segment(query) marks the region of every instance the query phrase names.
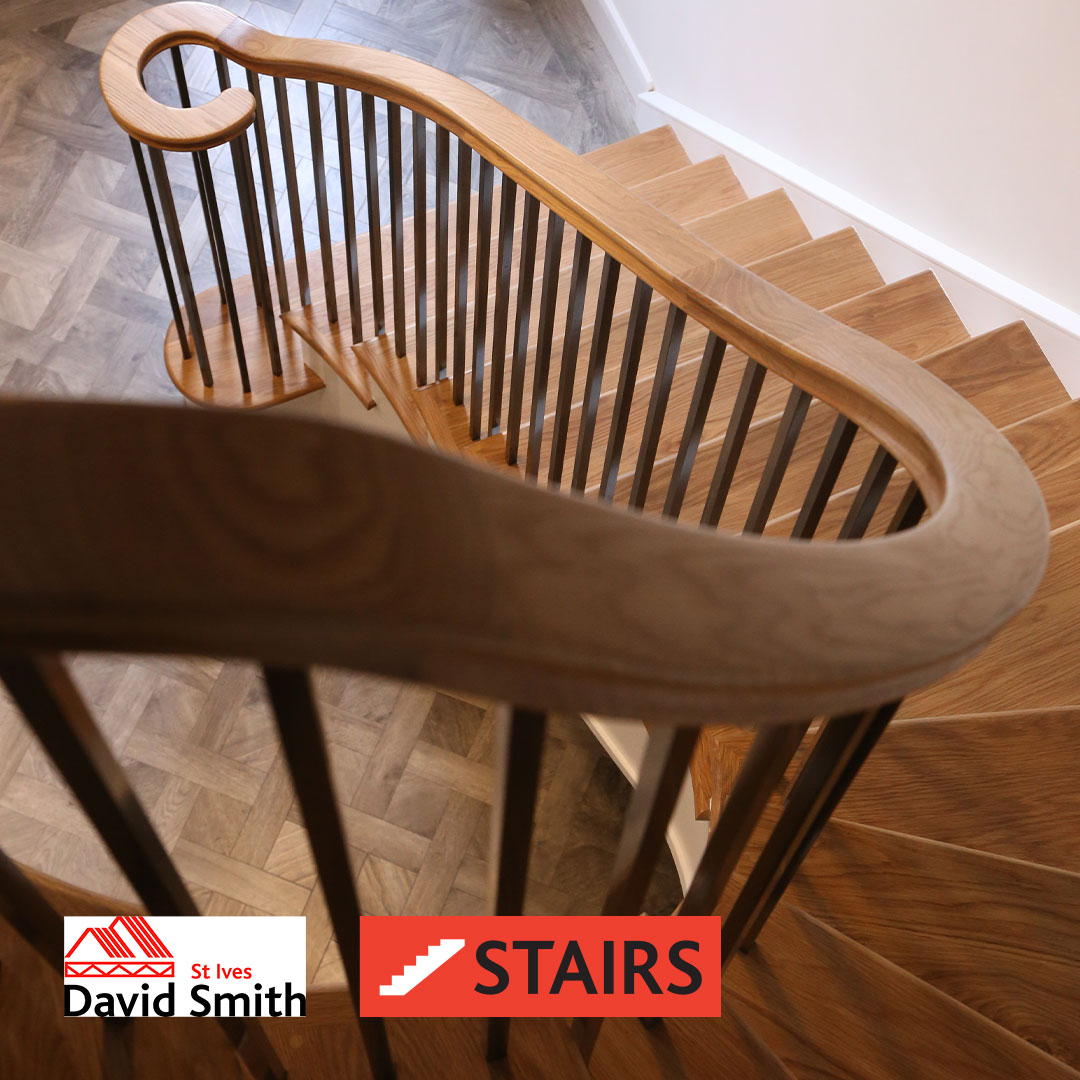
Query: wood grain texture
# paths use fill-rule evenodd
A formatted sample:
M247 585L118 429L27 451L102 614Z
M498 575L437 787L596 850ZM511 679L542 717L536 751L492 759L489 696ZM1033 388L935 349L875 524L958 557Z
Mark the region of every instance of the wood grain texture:
M120 124L142 133L148 115L157 115L150 97L134 102L129 95L145 56L177 40L178 26L190 21L195 42L213 36L217 49L265 74L308 76L392 98L399 105L419 110L464 139L511 178L698 321L844 411L882 438L912 471L944 526L952 516L943 493L968 490L958 477L950 484L938 456L946 427L959 442L968 440L962 424L934 422L935 408L951 411L932 386L899 366L895 354L816 315L785 294L720 258L667 217L592 165L550 140L472 87L420 63L351 45L276 38L236 18L223 26L220 13L202 22L206 7L167 5L136 17L114 40L103 59L107 99L110 95L109 72L122 69L111 105ZM192 145L204 139L207 114L187 109ZM183 147L185 137L176 134L173 116L162 117L167 146ZM783 340L760 327L784 327ZM998 468L998 490L1007 483ZM1025 542L1022 551L1038 550Z
M1075 402L1067 402L1005 428L1004 433L1024 459L1035 476L1047 505L1051 529L1057 529L1080 519L1080 486L1076 482L1076 471L1080 456L1080 406Z
M1002 712L986 715L900 720L891 725L840 806L838 817L1080 873L1080 797L1072 776L1080 739L1080 709L1046 710L1034 712ZM917 699L906 711L918 708Z
M0 637L18 643L265 656L278 662L339 664L543 707L663 720L730 717L785 720L896 695L953 666L1025 598L1034 564L1016 565L1000 495L994 506L995 530L939 540L933 522L875 545L776 545L682 529L511 482L488 471L375 435L252 415L36 403L4 405L11 524L0 564ZM748 633L768 593L802 596L801 608L763 636ZM648 589L627 595L622 568L655 566ZM192 609L191 575L202 581L198 611L221 614L205 626ZM1033 522L1024 518L1019 536L1045 530L1040 502ZM138 538L113 529L115 519L139 519ZM1017 477L1021 502L1035 483L1004 460ZM742 602L727 586L734 576L747 584ZM522 537L529 539L528 573L520 573ZM965 596L965 621L955 621L957 589ZM899 611L883 601L900 590L906 599ZM785 656L782 678L772 658ZM573 564L556 554L574 550Z
M1074 1068L1080 1067L1080 935L1074 916L1080 902L1080 876L1058 870L836 819L824 831L787 894L788 901Z
M676 167L652 180L633 185L635 193L682 224L686 223L744 201L746 194L724 156L716 156L691 165Z
M678 169L688 167L690 162L685 150L670 126L664 125L623 140L619 143L595 149L584 155L584 159L621 184L631 186L648 182Z
M815 308L826 309L879 288L885 283L853 227L808 241L781 254L759 260L752 267L755 273Z
M1012 1080L1017 1077L1069 1080L1075 1071L921 980L799 910L783 904L772 915L753 953L725 972L725 995L797 1077L819 1080L891 1080L909 1076L927 1080Z

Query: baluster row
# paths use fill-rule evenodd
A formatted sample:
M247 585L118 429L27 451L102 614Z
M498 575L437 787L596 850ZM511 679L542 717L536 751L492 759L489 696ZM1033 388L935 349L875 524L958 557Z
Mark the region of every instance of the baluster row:
M655 293L640 277L624 280L618 260L595 251L587 235L574 231L573 258L564 256L565 221L448 129L398 105L361 92L358 113L368 237L367 268L360 266L351 102L357 91L272 77L277 139L271 146L262 78L248 69L243 75L255 101L253 150L244 131L228 143L236 198L251 274L251 291L272 376L282 375L278 317L290 311L294 282L301 307L312 304L305 217L317 233L326 321L339 323L338 279L343 276L349 316L343 339L360 345L368 317L374 334L385 333L382 213L384 195L389 203L389 253L394 353L403 357L412 345L416 386L451 376L453 402L466 406L472 440L505 432L506 462L516 464L524 437L524 476L560 487L569 468L571 490L611 502L624 482L629 507L645 509L657 470L662 471L662 514L680 518L696 468L707 491L699 505L702 526L719 525L736 479L750 432L772 418L754 419L766 380L766 366L747 358L707 486L701 453L707 429L720 422L714 401L728 344L719 335L688 327L685 311L668 303L663 329L649 330ZM209 300L199 309L165 154L151 147L149 172L139 143L132 145L182 355L195 358L204 386L214 386L205 322L212 315ZM190 156L220 304L226 311L240 387L249 394L252 322L245 322L237 300L215 173L226 161L201 150ZM802 388L792 387L768 452L749 503L742 531L760 534L769 523L814 399ZM855 422L837 415L789 534L794 538L814 538L860 432ZM896 458L880 447L847 511L838 537L849 540L865 535L896 469ZM169 50L181 107L192 105L182 50ZM907 527L926 510L915 490L895 510L897 527ZM406 182L411 172L411 309L407 309ZM312 210L303 206L298 145L310 154ZM303 95L307 134L299 139L292 118L290 86ZM340 200L330 184L325 139L335 139ZM292 262L278 216L276 175L282 177ZM230 62L213 55L219 88L231 86ZM551 372L557 325L562 330L557 373ZM620 355L618 369L607 370L613 336ZM644 355L649 339L660 341L657 355ZM430 272L434 275L432 319L428 312ZM428 372L429 335L433 344L434 371ZM379 162L386 162L385 191Z

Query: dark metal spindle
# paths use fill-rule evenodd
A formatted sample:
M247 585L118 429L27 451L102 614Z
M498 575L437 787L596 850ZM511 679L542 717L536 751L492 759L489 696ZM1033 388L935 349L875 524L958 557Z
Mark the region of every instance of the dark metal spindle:
M768 903L790 862L844 775L846 767L863 739L874 727L880 715L891 716L896 706L832 718L826 724L791 788L784 808L735 902L726 922L722 950L722 966L726 966L738 947L749 943L748 929L759 926L758 917Z
M899 504L896 509L887 529L888 534L903 531L916 525L922 517L926 509L925 501L918 487L914 482L910 482L903 495Z
M497 774L498 783L492 817L490 915L513 916L523 914L529 857L544 737L545 713L501 706L497 718L499 745ZM510 1023L509 1018L493 1018L488 1023L487 1060L492 1061L506 1057Z
M467 295L469 263L469 225L471 205L471 180L472 148L459 138L458 147L456 197L455 292L454 309L454 339L452 399L455 404L463 405L467 328Z
M357 343L363 340L356 225L350 129L347 92L345 87L335 86L334 91L339 167L342 197L343 224L346 253L346 268L349 297L351 341Z
M436 379L441 380L447 376L448 287L449 261L449 183L450 133L440 126L436 130L436 203L435 210L436 222L435 315Z
M657 727L650 734L639 778L625 816L607 893L601 911L602 915L637 915L641 913L653 872L679 792L686 777L692 753L698 738L697 728ZM573 1027L586 1062L590 1058L602 1025L602 1018L579 1019Z
M814 534L836 483L858 429L855 423L843 415L839 415L834 423L825 448L792 531L792 538L810 539Z
M403 179L401 133L401 107L397 104L388 100L387 107L391 225L392 292L393 297L395 353L399 358L406 354L405 280L403 234Z
M576 380L577 364L592 248L592 242L579 231L576 239L567 306L566 326L564 331L558 394L553 425L553 434L548 473L548 481L558 486L561 482L565 457L565 451Z
M777 429L773 444L744 527L744 532L757 534L763 532L800 433L812 396L798 387L793 386Z
M876 449L874 455L838 535L838 539L857 539L864 535L897 464L895 457L880 444Z
M317 214L325 300L329 323L335 323L338 319L336 288L333 265L332 245L329 218L320 102L317 83L307 81L305 86Z
M477 440L481 439L484 373L487 319L488 284L490 253L494 169L491 163L480 156L476 264L474 299L471 386L469 407L470 415L470 439Z
M309 277L305 243L303 235L303 220L296 169L291 117L289 108L287 80L281 77L274 77L274 86L289 208L295 265L299 287L301 307L311 304Z
M58 943L63 941L63 918L8 855L0 849L0 915L60 975L64 970Z
M261 286L261 276L257 270L261 260L257 258L254 250L251 232L245 226L244 233L249 265L252 278L253 292L257 306L261 308L264 302ZM219 86L223 90L232 86L228 61L222 54L214 52L214 60ZM240 176L235 171L235 153L233 157L235 178L239 186Z
M254 127L257 159L259 163L266 209L266 216L272 259L274 267L281 313L290 311L290 301L281 241L270 153L265 124L265 114L259 74L249 69L247 73L247 85L256 102Z
M200 912L155 831L127 777L88 710L78 689L57 657L7 658L0 660L0 678L149 913L190 916ZM285 1070L257 1021L223 1017L217 1021L253 1077L285 1080Z
M275 314L273 308L259 218L258 205L246 133L241 131L230 143L240 209L252 259L251 270L256 297L260 299L263 323L271 360L271 368L274 376L281 377L282 370ZM245 392L250 390L245 362L239 359Z
M506 433L506 460L508 464L516 464L519 443L531 306L535 269L536 249L540 204L534 196L526 192L524 204L522 236L511 374Z
M245 393L250 392L246 355L223 230L217 211L216 191L209 159L204 151L193 155L197 176L201 173L204 187L208 195L209 204L213 209L210 219L211 225L210 243L217 251L217 262L236 353L242 386Z
M636 283L627 329L612 420L605 457L599 495L600 499L608 502L614 497L625 437L652 295L652 288L639 277Z
M415 373L417 385L422 386L428 382L427 277L427 202L426 198L427 152L426 122L424 116L413 110L412 117L413 157L413 215L414 271Z
M191 357L191 348L176 291L171 267L166 249L148 172L142 152L142 144L133 138L129 138L156 248L183 357L186 359Z
M211 214L211 204L215 218L217 214L216 201L212 202L206 188L202 170L200 168L200 160L205 161L208 169L208 158L205 151L196 151L193 155L195 166L197 191L203 213L205 226L210 243L212 259L222 305L226 304L227 300L217 246L215 242L215 229ZM178 96L182 108L191 108L191 102L181 48L175 45L169 50L177 86Z
M663 515L678 518L688 483L694 465L704 426L711 406L713 395L726 348L726 342L711 331L707 339L678 451L675 460L663 510Z
M755 917L741 937L739 948L744 952L751 948L767 919L785 892L840 801L897 710L899 703L894 703L872 712L871 721L847 750L847 757L838 776L829 787L812 819L799 840L786 851L782 869L762 903Z
M372 286L372 303L376 336L385 331L385 316L380 197L377 132L374 99L370 94L364 93L361 98L368 222L369 255Z
M583 492L586 487L611 326L621 266L614 258L605 254L597 300L597 307L592 330L592 342L586 376L578 434L578 442L571 485L573 491Z
M494 316L491 350L491 379L489 399L489 434L494 434L501 430L503 392L509 312L509 302L516 207L517 184L503 174L502 182Z
M526 462L526 475L531 478L537 478L543 431L560 270L564 224L563 219L553 212L549 211L536 346L534 356L533 385L530 403L530 418Z
M669 309L656 370L654 376L652 390L629 501L630 506L638 508L644 507L679 354L686 317L685 313L671 303Z
M755 361L748 358L734 406L728 424L710 488L702 513L701 524L714 526L718 523L726 501L767 370Z
M263 673L282 744L305 825L340 952L355 1011L359 1012L359 921L362 914L353 878L344 830L335 797L327 750L317 707L312 696L308 674L303 670L266 666ZM359 1018L359 1026L372 1072L380 1080L393 1080L395 1073L384 1023L380 1018Z
M713 828L693 878L676 914L691 916L712 915L747 843L780 780L802 742L809 725L803 723L786 725L764 725L758 731Z
M211 387L214 383L205 344L201 320L196 301L185 251L183 238L178 219L162 151L151 147L148 152L175 264L188 319L194 349L204 386ZM183 333L183 321L176 323L178 333Z

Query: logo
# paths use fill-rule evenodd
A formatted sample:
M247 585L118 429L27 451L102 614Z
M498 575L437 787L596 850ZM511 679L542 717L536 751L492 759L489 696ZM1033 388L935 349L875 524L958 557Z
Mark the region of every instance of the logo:
M173 956L144 916L118 916L107 926L91 926L86 928L65 956L64 974L66 979L123 977L130 978L172 978L175 968ZM71 959L76 952L80 953L79 959Z
M715 917L365 917L360 919L360 1015L365 1016L664 1016L716 1017L720 1015L720 920Z
M87 918L65 917L65 1016L116 1017L258 1017L303 1016L306 1012L306 920L302 917L183 917L106 916Z

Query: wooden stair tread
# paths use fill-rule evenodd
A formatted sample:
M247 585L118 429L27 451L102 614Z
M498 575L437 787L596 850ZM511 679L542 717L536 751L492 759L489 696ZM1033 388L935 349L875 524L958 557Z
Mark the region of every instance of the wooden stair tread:
M633 186L633 192L682 224L689 222L746 200L746 194L724 156L716 156L706 160L674 170L662 176Z
M1075 1079L1078 1073L923 981L796 908L782 903L773 913L752 953L733 962L724 976L725 995L794 1074L802 1078L834 1078L848 1080L894 1080L898 1077L941 1080L976 1077L986 1080L1058 1080Z
M1080 708L1040 711L947 716L941 718L896 720L889 726L837 810L840 818L1066 870L1080 872L1080 785L1076 784L1075 765L1080 758ZM921 707L916 695L902 707L909 714ZM1023 667L1010 671L1011 676L1024 678Z
M589 1073L565 1020L533 1018L512 1021L509 1056L503 1064L489 1067L485 1060L486 1023L482 1018L460 1019L438 1018L389 1018L385 1024L399 1080L418 1080L423 1077L439 1077L448 1080L469 1080L501 1071L516 1079L541 1080L552 1075L588 1080ZM304 1077L354 1076L364 1066L365 1054L348 993L344 990L311 992L307 1018L278 1020L264 1027L291 1076ZM656 1074L642 1073L651 1080Z
M968 332L932 271L928 270L888 284L831 308L828 313L837 320L890 346L911 359L919 359L967 340Z
M664 125L589 152L583 158L602 170L614 179L627 186L643 183L689 165L691 161L671 126Z
M793 1075L754 1033L734 1009L725 1001L721 1018L668 1019L649 1032L638 1020L625 1017L605 1020L590 1067L590 1075L597 1080L636 1080L640 1077L655 1076L660 1080L718 1080L794 1080Z
M1080 402L1070 401L1004 429L1003 432L1024 459L1040 486L1049 513L1051 529L1056 529L1080 519L1080 486L1077 482L1077 467L1080 463Z
M925 366L969 401L997 426L1002 427L1069 401L1069 396L1025 323L1016 322L985 333L936 354L927 360Z
M752 265L753 271L773 284L814 307L824 309L879 288L885 282L854 228L847 228L812 240L782 253L762 260Z
M719 252L736 262L746 265L809 241L811 236L787 193L781 189L745 201L687 224L686 228Z
M1075 917L1080 905L1080 875L847 821L833 820L822 833L785 897L788 901L1074 1068L1080 1067L1080 930Z
M1076 589L1080 576L1080 526L1070 526L1053 535L1046 573L1029 604L1000 631L983 652L952 675L904 700L902 716L939 716L1012 710L1054 709L1080 704L1080 669L1067 659L1080 655L1080 620L1077 616Z

